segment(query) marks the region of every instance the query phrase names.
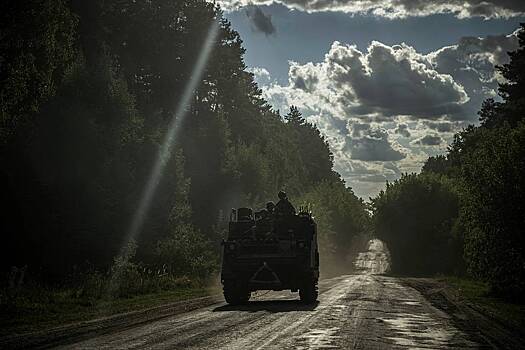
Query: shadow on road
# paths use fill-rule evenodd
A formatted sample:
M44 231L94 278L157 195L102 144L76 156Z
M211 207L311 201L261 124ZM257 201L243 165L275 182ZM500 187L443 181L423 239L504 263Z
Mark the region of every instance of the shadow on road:
M241 311L253 312L262 311L266 311L276 313L280 312L303 311L312 311L318 306L319 302L317 301L312 304L304 304L299 300L265 300L261 301L251 301L245 304L239 305L224 305L216 308L211 311L216 312Z

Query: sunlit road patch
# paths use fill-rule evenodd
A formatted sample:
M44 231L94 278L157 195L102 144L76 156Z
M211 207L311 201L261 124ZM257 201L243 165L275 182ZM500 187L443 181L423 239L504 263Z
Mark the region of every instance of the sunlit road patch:
M357 270L362 273L369 274L381 274L387 272L390 268L390 258L389 253L386 247L383 242L377 239L373 239L368 242L368 251L359 253L356 259L354 264Z

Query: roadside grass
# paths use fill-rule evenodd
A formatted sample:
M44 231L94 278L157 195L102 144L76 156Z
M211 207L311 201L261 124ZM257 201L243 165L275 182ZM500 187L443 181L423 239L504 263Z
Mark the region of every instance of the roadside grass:
M458 294L462 298L471 304L476 309L484 314L489 316L503 323L509 324L514 327L522 330L525 325L525 303L513 303L493 295L490 290L488 284L478 281L463 278L446 276L438 278L454 289Z
M46 330L59 326L105 317L126 312L139 310L194 298L206 296L218 293L216 288L208 287L203 284L192 283L185 285L177 286L170 290L161 290L130 296L107 297L97 298L83 296L79 297L76 289L47 288L36 286L29 286L21 288L15 297L10 298L7 302L0 303L0 337L29 332ZM5 302L5 293L2 297Z

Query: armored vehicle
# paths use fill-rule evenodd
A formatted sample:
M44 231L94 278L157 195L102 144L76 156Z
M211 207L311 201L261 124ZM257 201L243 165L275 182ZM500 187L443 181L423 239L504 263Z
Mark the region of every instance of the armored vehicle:
M298 215L275 216L267 212L254 213L250 208L233 209L230 217L228 237L222 241L223 251L221 278L226 302L233 305L245 303L250 299L251 292L259 290L273 290L277 291L290 289L293 293L299 291L301 301L305 303L314 303L318 297L319 257L317 242L317 229L314 219L309 211L301 210Z

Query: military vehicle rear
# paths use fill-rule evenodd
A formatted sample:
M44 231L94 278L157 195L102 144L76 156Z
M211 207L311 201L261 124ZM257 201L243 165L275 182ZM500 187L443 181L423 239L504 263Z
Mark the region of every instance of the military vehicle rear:
M299 291L301 302L312 303L316 301L318 294L317 286L319 275L319 257L317 243L317 230L315 221L310 212L302 211L297 215L289 215L281 217L275 217L267 215L261 217L248 208L240 208L231 212L228 237L223 242L223 258L221 276L225 300L230 304L240 304L248 301L253 291L262 290L290 290L294 292Z

